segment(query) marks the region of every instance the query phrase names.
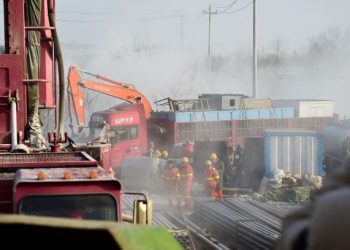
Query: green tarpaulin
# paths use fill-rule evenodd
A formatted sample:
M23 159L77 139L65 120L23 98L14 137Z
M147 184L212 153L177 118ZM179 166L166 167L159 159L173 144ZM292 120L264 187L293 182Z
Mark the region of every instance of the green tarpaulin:
M32 83L27 83L27 101L28 121L29 139L33 147L41 148L45 148L44 144L45 140L42 134L41 126L39 116L39 86L37 82ZM39 79L40 55L40 42L41 36L40 31L29 30L26 34L26 79ZM24 3L26 3L25 15L26 19L26 26L40 26L41 8L41 0L28 0Z

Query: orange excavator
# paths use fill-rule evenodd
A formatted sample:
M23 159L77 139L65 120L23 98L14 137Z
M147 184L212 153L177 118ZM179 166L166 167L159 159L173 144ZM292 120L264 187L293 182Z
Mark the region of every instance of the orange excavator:
M98 74L94 74L78 68L72 66L69 70L68 79L68 86L69 98L73 99L69 101L69 107L71 122L71 126L73 125L72 122L73 116L72 114L74 109L78 126L80 131L85 126L85 122L84 99L85 97L83 89L85 88L91 90L110 96L115 97L122 100L132 104L143 104L146 119L149 118L152 111L152 107L150 103L146 97L141 93L132 85L119 82L103 76ZM82 79L79 72L81 72L93 76L97 79L101 80L104 82L90 80L86 80Z

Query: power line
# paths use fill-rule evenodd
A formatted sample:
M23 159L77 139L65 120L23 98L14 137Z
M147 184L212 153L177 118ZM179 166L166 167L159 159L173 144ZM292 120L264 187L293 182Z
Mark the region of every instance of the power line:
M211 5L217 8L224 9L232 7L232 6L238 2L238 0L235 0L235 1L229 4L230 5L223 6L219 6L215 4L213 4Z
M68 19L64 19L58 18L57 21L59 22L63 22L78 23L102 23L117 22L115 21L99 20L84 20Z
M253 2L252 0L251 2L244 6L238 9L232 11L228 11L217 13L220 14L224 14L228 13L226 14L231 14L239 12L245 9L250 6Z
M126 20L128 21L122 20L121 21L115 20L99 20L81 19L70 19L58 18L57 21L62 22L81 23L122 23L133 22L148 21L161 20L175 18L181 17L184 15L171 15L167 16L154 17L146 18L141 18L133 20Z
M148 21L157 20L165 19L176 18L185 16L182 14L175 14L177 15L173 15L161 17L145 18L138 19L135 21Z
M196 17L191 20L193 21L190 21L188 25L192 25L195 24L203 17L203 13L200 14L196 16Z
M218 12L218 14L223 13L227 11L233 7L238 1L239 0L234 1L229 7L228 7L223 10Z
M58 13L74 14L81 15L114 15L112 16L119 15L151 15L158 14L175 13L179 13L179 10L160 11L146 12L133 12L135 13L129 12L130 13L124 12L92 12L86 11L88 12L83 11L79 11L61 10L57 10Z

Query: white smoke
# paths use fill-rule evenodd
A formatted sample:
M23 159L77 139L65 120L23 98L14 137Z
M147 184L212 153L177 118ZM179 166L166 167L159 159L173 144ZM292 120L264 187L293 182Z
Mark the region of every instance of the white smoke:
M212 63L212 72L208 72L207 40L208 42L208 17L201 12L208 7L209 1L165 1L153 0L146 5L139 0L132 4L109 1L108 9L103 10L108 13L104 16L96 14L102 9L98 4L90 3L81 9L93 14L78 16L73 13L65 13L61 19L70 20L69 18L82 22L70 23L60 22L64 48L65 66L74 65L95 73L103 75L113 79L132 84L152 102L169 96L176 99L194 98L203 93L235 93L251 95L252 91L251 20L251 8L236 15L221 15L213 16ZM317 38L320 33L327 32L328 25L323 25L323 30L307 30L303 37L298 32L298 39L292 39L293 34L289 34L280 26L268 20L266 6L261 4L259 39L259 70L258 75L259 97L286 98L307 98L336 100L336 111L342 115L349 115L346 93L348 89L349 78L347 71L349 64L349 48L344 46L341 54L332 54L332 50L319 57L308 55L308 49L312 39ZM105 109L117 103L116 98L107 98L102 95L97 95L98 100L93 108L97 109ZM280 61L276 64L269 62L269 55L273 58L278 53ZM280 40L280 44L273 38L267 39L264 32L272 34ZM280 15L272 14L278 17L281 22L287 22ZM215 1L217 5L224 5L229 2ZM101 21L110 20L110 23L97 23ZM83 22L90 18L96 22ZM184 24L181 31L181 14ZM293 27L298 24L290 23L288 27ZM304 16L303 20L313 17ZM326 20L333 20L329 15ZM108 15L114 11L115 15ZM308 27L301 27L304 31ZM65 27L69 31L62 31Z

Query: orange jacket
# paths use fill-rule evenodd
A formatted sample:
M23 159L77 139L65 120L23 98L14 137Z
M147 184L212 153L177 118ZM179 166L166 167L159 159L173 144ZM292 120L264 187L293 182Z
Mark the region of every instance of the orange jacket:
M180 174L179 187L181 192L186 193L190 193L192 188L193 175L193 171L192 166L188 164L184 164L184 166L180 168Z
M164 169L163 173L162 173L161 177L163 181L163 182L172 183L176 183L180 178L180 174L178 168L174 167L170 167L172 168L168 168Z
M205 175L205 180L207 187L211 189L215 189L217 186L219 182L220 178L218 171L213 167L209 167L211 168L206 168L205 170L204 177Z
M181 169L180 167L180 172L181 182L188 183L192 183L193 175L193 170L192 166L188 164L184 164L184 165Z

